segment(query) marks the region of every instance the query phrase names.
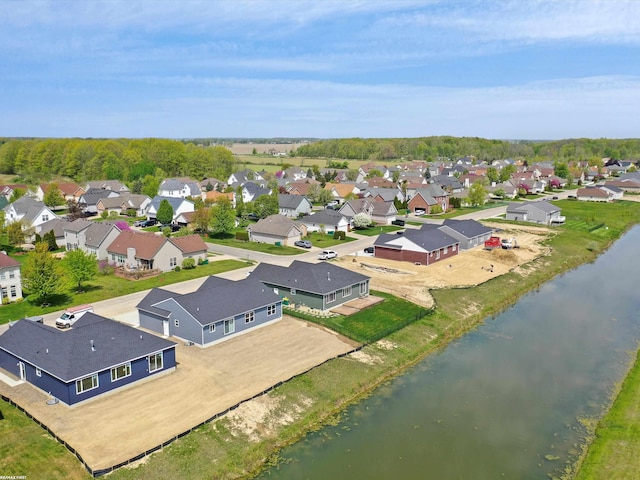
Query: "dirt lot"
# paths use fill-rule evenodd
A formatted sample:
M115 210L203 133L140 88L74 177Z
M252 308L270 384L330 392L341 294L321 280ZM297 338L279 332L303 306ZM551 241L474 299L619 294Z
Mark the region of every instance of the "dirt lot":
M524 227L520 228L510 225L509 230L498 233L503 238L515 237L521 248L509 250L497 249L488 252L480 246L448 259L428 266L360 256L356 257L348 256L338 258L336 262L342 266L371 276L371 289L388 292L429 308L433 305L433 299L429 293L430 288L473 286L505 273L533 260L547 251L539 243L552 233L549 229L541 227ZM491 225L487 225L502 229L504 225Z
M173 372L72 408L61 404L46 406L47 396L27 383L12 388L0 381L0 392L22 405L77 450L93 469L102 469L126 460L159 444L281 381L308 370L328 359L351 350L355 344L323 328L285 316L283 320L222 343L212 348L187 347L181 341L177 347L178 368Z

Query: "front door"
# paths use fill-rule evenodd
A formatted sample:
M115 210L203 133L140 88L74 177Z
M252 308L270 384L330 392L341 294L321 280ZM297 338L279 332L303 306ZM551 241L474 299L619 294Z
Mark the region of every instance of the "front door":
M23 362L19 362L19 369L20 379L22 380L26 380L26 368L24 363Z

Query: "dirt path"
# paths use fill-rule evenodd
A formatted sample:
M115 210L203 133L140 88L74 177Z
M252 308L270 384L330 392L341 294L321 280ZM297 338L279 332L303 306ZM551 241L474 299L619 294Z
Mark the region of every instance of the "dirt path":
M433 307L433 299L429 293L430 288L463 287L478 285L490 279L508 272L519 266L529 262L546 252L546 248L539 244L553 232L546 227L519 227L510 225L508 230L500 231L500 236L504 238L516 237L520 248L511 250L495 249L487 252L480 246L443 261L427 266L370 257L354 256L339 257L336 261L340 266L371 276L371 289L388 292L426 307ZM504 224L487 225L498 228L504 228Z
M283 320L263 328L259 328L211 348L187 347L181 341L177 347L178 368L173 372L72 408L61 404L46 406L47 395L27 383L12 388L0 381L0 392L16 401L76 449L93 469L106 468L127 460L177 435L240 402L278 383L352 349L355 345L334 333L320 327L285 316Z

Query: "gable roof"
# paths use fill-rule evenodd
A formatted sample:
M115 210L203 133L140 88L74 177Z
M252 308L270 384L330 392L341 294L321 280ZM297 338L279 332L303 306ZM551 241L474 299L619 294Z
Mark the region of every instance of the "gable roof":
M80 218L79 218L69 223L69 224L64 227L64 231L72 232L74 233L78 233L92 225L94 222Z
M516 213L524 211L527 211L531 208L540 210L548 214L558 212L562 209L544 200L536 201L518 203L510 203L507 207L507 213Z
M429 252L435 251L455 244L459 244L459 240L441 230L439 225L429 224L425 224L419 229L409 229L401 236L390 234L380 234L374 244L376 246L389 247L399 249L407 249L411 250L407 242L410 242L419 248Z
M286 235L293 229L300 231L300 226L289 218L279 214L274 214L260 220L248 229L253 233L257 233L271 235Z
M302 223L314 223L320 225L336 225L343 221L349 222L348 217L337 211L330 209L324 209L311 214L303 216L299 221Z
M442 225L452 229L467 238L472 238L494 232L493 229L489 228L474 220L469 219L467 220L445 219Z
M36 208L41 209L45 204L33 197L26 195L22 196L7 206L4 210L7 210L12 207L18 215L25 215L32 209Z
M171 206L173 210L174 216L178 209L184 202L189 202L187 203L194 204L191 201L180 197L169 197L157 195L151 201L148 208L151 209L153 208L157 211L162 200L167 200Z
M285 287L316 294L326 294L370 279L370 277L338 266L330 262L311 263L295 260L287 267L265 263L261 263L251 272L251 277L259 279L263 283Z
M121 231L115 224L108 222L94 222L85 230L85 245L91 247L99 247L111 231L115 230L119 232Z
M174 347L176 343L92 313L86 313L76 322L71 330L63 332L55 328L35 322L19 321L0 336L0 347L25 361L38 367L63 381L68 382L153 353ZM92 341L96 349L90 348Z
M163 317L168 318L170 314L170 311L154 306L154 305L167 299L181 296L179 294L159 288L152 288L149 292L136 306L137 309L152 313Z
M169 241L181 250L183 254L187 254L205 251L207 251L208 247L204 241L198 234L193 234L189 235L169 238Z
M150 261L160 249L168 240L166 237L148 232L141 232L129 230L123 230L112 242L107 249L108 252L126 256L128 248L135 248L136 252L135 257Z
M1 252L0 253L0 269L4 268L15 267L20 267L21 263L16 260Z
M278 204L279 208L283 208L294 209L298 208L303 201L306 200L308 201L305 196L301 195L287 194L278 194Z
M64 237L64 232L67 227L72 223L71 221L59 218L55 218L41 224L38 228L40 229L40 233L48 233L53 230L54 236L58 238L60 237Z

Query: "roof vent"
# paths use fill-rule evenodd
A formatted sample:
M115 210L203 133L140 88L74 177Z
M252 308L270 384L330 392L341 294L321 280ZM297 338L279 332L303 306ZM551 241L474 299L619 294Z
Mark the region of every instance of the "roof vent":
M96 349L95 345L94 340L90 340L91 349L94 353L96 350Z
M49 350L47 347L46 349L46 354L50 353L49 352Z
M330 272L327 272L327 280L330 281L331 281L330 276Z
M140 340L143 340L143 336L141 333L139 337L140 337Z

